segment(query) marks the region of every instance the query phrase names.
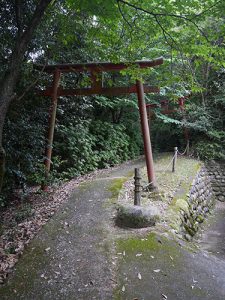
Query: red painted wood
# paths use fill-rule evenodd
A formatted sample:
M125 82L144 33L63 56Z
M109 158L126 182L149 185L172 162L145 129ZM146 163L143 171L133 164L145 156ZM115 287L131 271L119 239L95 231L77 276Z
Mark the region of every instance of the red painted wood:
M126 69L130 66L136 66L141 68L145 68L152 67L163 64L163 58L161 57L154 60L146 61L136 61L132 63L128 62L121 63L101 62L84 63L70 64L65 64L45 65L47 66L42 65L34 64L34 69L41 70L49 73L53 73L56 69L60 70L62 72L82 72L86 71L86 72L90 71L99 72L112 71L116 70L118 71Z
M64 89L59 87L57 92L57 96L81 95L89 96L90 95L98 94L112 96L118 96L123 94L127 94L136 93L137 91L135 84L134 86L126 87L117 87L109 88L95 87L91 88L71 89ZM160 88L155 86L149 86L145 85L144 88L144 92L147 93L158 93L160 92ZM42 91L37 91L38 94L44 96L51 96L52 94L52 88L47 88L46 90Z

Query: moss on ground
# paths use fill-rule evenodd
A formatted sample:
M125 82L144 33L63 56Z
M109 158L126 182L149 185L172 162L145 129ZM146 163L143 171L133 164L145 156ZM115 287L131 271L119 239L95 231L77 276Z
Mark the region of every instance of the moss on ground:
M149 272L155 274L153 270L158 268L155 266L163 266L163 269L159 272L166 274L170 269L175 267L179 268L182 264L181 255L181 250L179 245L175 242L166 238L167 237L160 236L153 232L143 237L139 237L135 236L131 238L117 240L116 247L117 253L121 253L123 254L119 259L118 264L119 274L120 274L118 282L119 282L118 286L114 289L114 295L113 299L125 299L122 291L123 285L132 284L132 280L131 280L133 272L140 270L143 277L148 276ZM126 271L130 278L129 284L124 278Z
M157 239L155 233L150 233L147 237L143 239L136 237L131 238L127 239L119 239L117 242L117 246L118 252L124 251L128 254L138 251L152 250L156 251L160 249L160 244Z
M0 298L5 299L12 299L13 292L22 290L26 287L25 293L27 289L32 289L35 280L37 275L37 269L41 271L48 262L50 258L44 251L46 245L40 245L38 241L33 240L32 245L32 249L29 247L23 255L23 260L19 262L16 266L16 272L14 276L13 281L8 281L5 285L1 287L0 292Z
M142 237L134 237L126 239L118 239L116 244L117 250L118 252L122 252L125 251L126 255L126 257L130 255L130 254L134 254L141 253L143 257L147 252L157 252L161 250L168 250L170 249L173 253L176 248L173 244L173 247L169 242L168 244L168 239L162 236L158 236L156 233L152 232L147 235L148 236Z
M112 180L112 182L109 188L108 189L112 194L110 200L111 203L116 203L120 192L122 188L124 183L127 181L130 176L126 176L128 177L115 178L117 179Z
M113 198L117 197L119 193L122 188L123 184L127 179L128 178L123 177L125 178L118 178L113 180L111 186L109 187L109 191L111 191L112 195Z
M175 212L179 212L181 210L187 213L188 215L189 211L189 207L188 202L184 199L180 198L178 199L174 198L171 203L171 207L173 208Z

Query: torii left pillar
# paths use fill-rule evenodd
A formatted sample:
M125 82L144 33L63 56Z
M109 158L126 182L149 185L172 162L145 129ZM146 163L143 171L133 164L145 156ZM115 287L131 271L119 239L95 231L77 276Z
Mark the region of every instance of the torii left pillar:
M57 69L56 69L53 76L52 96L52 101L49 114L49 124L47 136L47 145L45 151L45 158L44 162L45 168L45 175L47 181L49 174L49 173L51 166L51 157L52 155L53 141L55 124L57 107L58 93L58 88L60 80L61 72ZM42 188L43 190L47 190L47 183L42 183Z

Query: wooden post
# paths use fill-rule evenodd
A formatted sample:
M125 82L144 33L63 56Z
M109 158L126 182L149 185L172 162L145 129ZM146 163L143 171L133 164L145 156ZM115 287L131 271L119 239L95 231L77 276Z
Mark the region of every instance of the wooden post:
M146 162L148 178L149 183L151 183L150 188L155 188L156 183L155 176L153 159L151 143L148 122L146 107L145 101L144 98L144 90L143 83L139 80L137 80L136 83L139 111L140 115L142 132L144 145L144 149Z
M141 179L140 172L139 168L135 168L134 185L135 186L134 191L134 205L139 205L140 207L141 193L141 186L140 181Z
M189 156L190 146L190 142L188 138L187 143L187 145L186 156Z
M173 161L172 168L172 172L175 172L176 163L177 159L177 155L178 149L177 147L174 147L174 152Z
M57 92L59 84L60 78L60 71L56 69L54 73L52 91L52 101L49 114L49 124L47 138L47 143L45 151L45 158L44 162L45 166L45 173L47 179L48 177L51 166L52 147L53 143L54 132L56 116L57 104ZM45 191L47 188L47 186L45 185L42 187Z

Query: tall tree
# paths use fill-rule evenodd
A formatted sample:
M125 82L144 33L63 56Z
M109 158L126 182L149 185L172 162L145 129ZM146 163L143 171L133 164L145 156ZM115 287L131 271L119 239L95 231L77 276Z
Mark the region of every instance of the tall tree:
M7 66L0 81L1 90L0 91L0 190L2 186L5 168L5 152L2 143L2 136L5 117L10 104L16 96L14 92L18 79L21 67L25 54L37 28L44 14L52 0L28 1L19 0L11 1L7 1L3 0L1 4L1 25L6 32L11 30L15 42L11 41L14 45L10 48L6 50L9 54L4 57L7 61ZM29 11L30 13L28 18L25 13Z

